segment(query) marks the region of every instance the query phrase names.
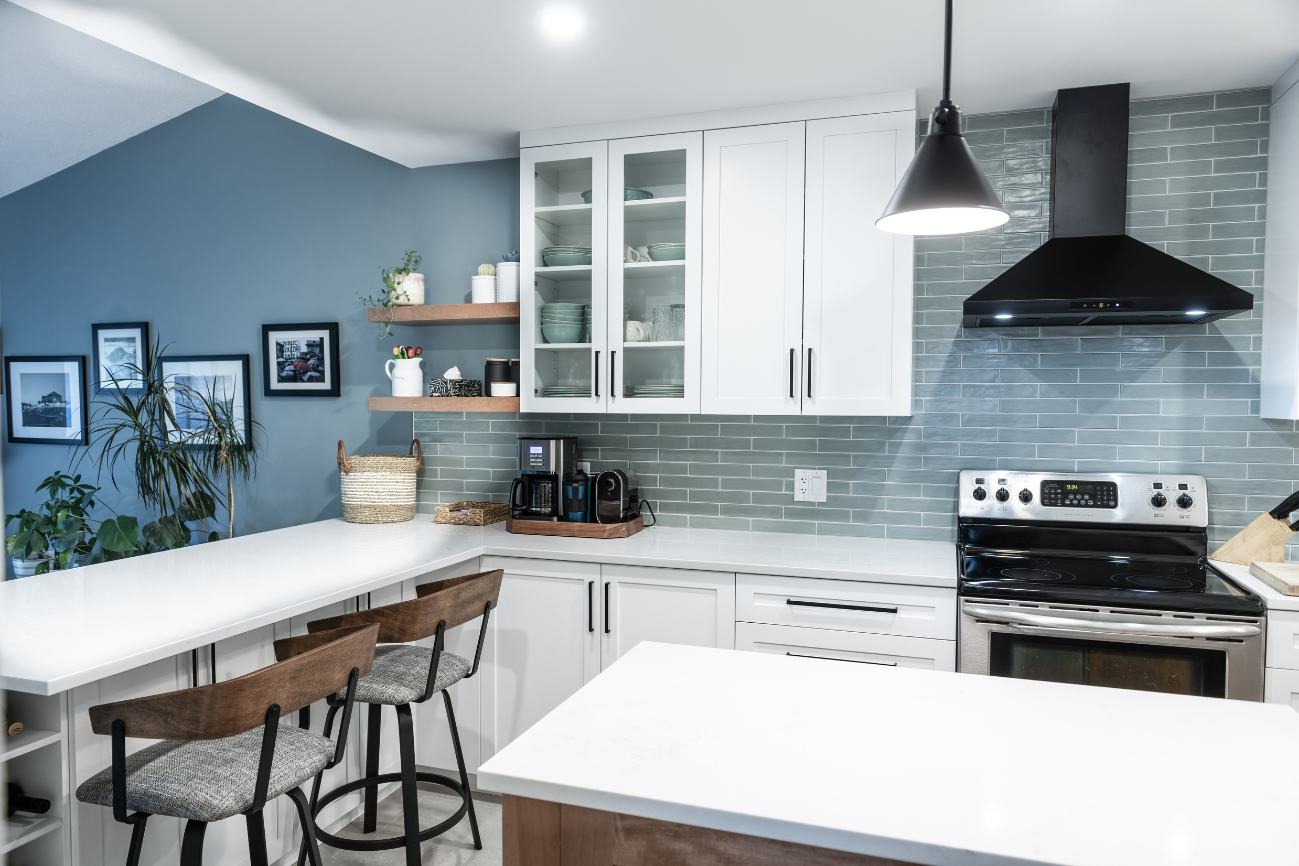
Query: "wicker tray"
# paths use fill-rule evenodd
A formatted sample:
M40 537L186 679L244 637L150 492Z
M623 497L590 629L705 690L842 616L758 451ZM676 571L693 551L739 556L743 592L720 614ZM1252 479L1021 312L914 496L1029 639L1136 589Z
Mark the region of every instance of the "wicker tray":
M435 508L434 523L446 524L484 526L505 520L509 514L508 503L484 501L460 501L439 506Z

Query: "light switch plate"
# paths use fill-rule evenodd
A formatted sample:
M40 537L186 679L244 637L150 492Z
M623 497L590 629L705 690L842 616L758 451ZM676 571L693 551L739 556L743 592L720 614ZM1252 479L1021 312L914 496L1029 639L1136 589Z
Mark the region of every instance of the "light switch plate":
M795 469L795 483L794 500L805 502L825 502L827 487L827 471L822 469Z

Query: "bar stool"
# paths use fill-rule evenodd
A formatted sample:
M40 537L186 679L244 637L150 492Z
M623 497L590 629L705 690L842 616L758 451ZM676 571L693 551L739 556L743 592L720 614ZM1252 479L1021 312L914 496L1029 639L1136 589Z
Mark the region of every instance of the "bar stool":
M498 599L503 573L501 569L419 585L416 599L309 623L308 631L375 624L380 628L373 667L357 684L356 701L369 704L365 776L320 795L321 776L314 781L309 812L313 819L330 803L351 792L364 788L362 832L369 834L376 830L377 794L379 784L396 781L401 783L404 834L376 839L344 838L315 827L316 837L327 846L354 851L377 851L404 847L407 866L420 865L420 843L448 831L467 814L476 850L482 845L452 703L447 688L459 681L473 676L479 668L489 616ZM442 694L460 780L416 769L412 705L425 702L438 692ZM451 816L427 828L420 828L416 785L420 781L453 791L461 797L461 805ZM394 706L398 724L400 773L379 773L381 712L383 705ZM444 649L446 630L480 617L481 621L473 663ZM337 705L331 705L324 726L328 737ZM433 635L433 648L409 645ZM307 854L305 846L298 859L300 866Z
M215 684L91 707L90 716L94 733L111 735L112 766L87 780L76 791L80 801L112 808L114 820L133 826L126 866L138 866L147 819L154 814L186 819L180 857L181 866L201 866L204 834L209 823L242 814L246 817L251 866L268 866L263 811L266 802L284 793L293 801L303 827L304 849L314 866L321 863L307 802L300 786L342 761L357 683L371 670L378 626L353 626L275 641L276 664L238 678ZM338 742L278 722L282 714L298 711L323 698L336 696L341 688L343 717ZM125 737L163 740L126 756Z

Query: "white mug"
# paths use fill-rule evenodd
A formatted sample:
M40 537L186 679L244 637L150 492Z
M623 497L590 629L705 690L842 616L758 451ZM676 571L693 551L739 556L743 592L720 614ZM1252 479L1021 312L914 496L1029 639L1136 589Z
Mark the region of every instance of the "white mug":
M385 365L385 372L391 383L391 395L395 397L424 397L423 385L422 358L412 358L410 359L388 359Z
M624 326L624 338L625 342L643 342L647 340L648 336L648 330L644 322L633 320L627 320Z
M637 249L629 245L625 245L624 252L624 261L628 263L636 263L645 260Z

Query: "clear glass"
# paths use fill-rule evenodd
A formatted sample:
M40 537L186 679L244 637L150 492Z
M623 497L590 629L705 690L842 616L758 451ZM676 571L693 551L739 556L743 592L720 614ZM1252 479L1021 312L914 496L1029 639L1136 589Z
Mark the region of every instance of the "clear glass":
M533 222L535 257L534 372L533 394L538 397L565 398L592 397L591 328L592 302L592 160L588 157L537 163L535 167L535 210Z

